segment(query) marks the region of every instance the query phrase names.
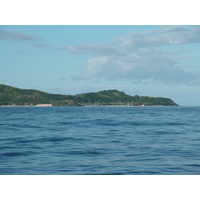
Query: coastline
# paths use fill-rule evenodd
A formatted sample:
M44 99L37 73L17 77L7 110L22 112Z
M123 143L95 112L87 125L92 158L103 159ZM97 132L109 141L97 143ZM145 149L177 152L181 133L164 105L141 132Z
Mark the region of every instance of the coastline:
M37 107L35 106L29 106L17 105L16 106L10 105L1 105L0 107Z
M71 106L41 106L33 105L35 106L23 105L0 105L0 107L4 107L9 108L9 107L13 108L14 107L38 107L36 108L40 107L44 107L42 108L47 107L176 107L178 106L173 106L157 105L147 105L143 106L133 105L87 105Z

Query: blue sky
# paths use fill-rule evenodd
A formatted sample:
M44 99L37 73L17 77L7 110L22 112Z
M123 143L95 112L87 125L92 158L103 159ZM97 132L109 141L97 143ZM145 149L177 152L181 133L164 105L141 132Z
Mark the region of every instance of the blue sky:
M103 26L85 25L39 26L26 26L0 26L0 83L26 89L36 89L58 94L74 94L104 90L111 89L117 89L131 95L136 95L162 97L168 97L172 99L180 105L193 106L200 106L200 26L169 26L131 25Z

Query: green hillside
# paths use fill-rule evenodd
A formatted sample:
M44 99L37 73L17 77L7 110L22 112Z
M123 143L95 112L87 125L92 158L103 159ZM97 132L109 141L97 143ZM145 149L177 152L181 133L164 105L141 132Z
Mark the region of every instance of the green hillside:
M13 87L0 84L0 105L14 105L12 104L19 105L27 105L46 104L51 104L60 106L60 105L64 106L73 105L79 105L75 102L71 101L72 96L70 95L66 95L52 94L36 90L28 89L21 89Z
M159 105L168 106L179 106L169 98L155 97L137 96L139 95L132 96L128 95L123 92L120 92L116 90L103 90L105 91L87 93L74 95L68 95L52 94L36 90L28 89L21 89L5 85L0 84L0 106L5 105L29 105L33 106L39 104L51 104L54 106L78 106L82 105L83 106L88 105L92 106L105 105L123 105L136 106L142 104L149 106L155 106Z
M139 95L132 96L128 95L123 92L120 92L116 90L104 90L104 91L81 94L75 95L74 100L80 103L81 104L87 104L111 105L126 105L135 106L143 104L145 105L152 106L160 105L169 106L177 106L177 104L170 99L169 98L155 97L137 96Z

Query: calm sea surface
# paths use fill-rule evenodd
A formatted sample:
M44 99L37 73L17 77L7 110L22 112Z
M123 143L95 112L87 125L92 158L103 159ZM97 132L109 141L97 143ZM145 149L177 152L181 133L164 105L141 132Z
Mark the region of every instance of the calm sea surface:
M65 175L76 174L74 175L91 174L96 175L100 174L145 175L166 175L164 174L179 175L191 174L200 175L200 107L45 107L0 107L0 175L8 174L12 175L23 174L27 175L34 174L38 175L55 174Z

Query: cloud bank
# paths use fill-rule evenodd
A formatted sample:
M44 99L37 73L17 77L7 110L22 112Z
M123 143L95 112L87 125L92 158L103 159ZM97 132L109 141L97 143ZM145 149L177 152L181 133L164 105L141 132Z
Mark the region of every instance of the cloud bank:
M54 47L47 44L41 43L36 43L38 44L34 44L33 46L39 48L49 49L56 50L62 50L66 51L67 50L66 46L62 46Z
M33 36L34 35L29 35L21 33L16 32L12 32L1 30L0 31L0 39L5 40L9 40L22 41L39 40L43 40L39 37Z
M90 54L96 57L87 61L87 72L76 77L76 79L103 78L107 80L111 80L128 79L140 83L147 83L152 82L156 83L177 84L200 84L200 71L186 71L180 61L182 59L187 59L191 55L185 55L181 57L178 52L163 50L159 47L164 47L168 45L183 45L195 43L200 43L200 26L168 26L170 27L162 26L153 30L141 32L133 32L104 44L87 44L79 46L74 46L68 47L68 52L72 54Z

